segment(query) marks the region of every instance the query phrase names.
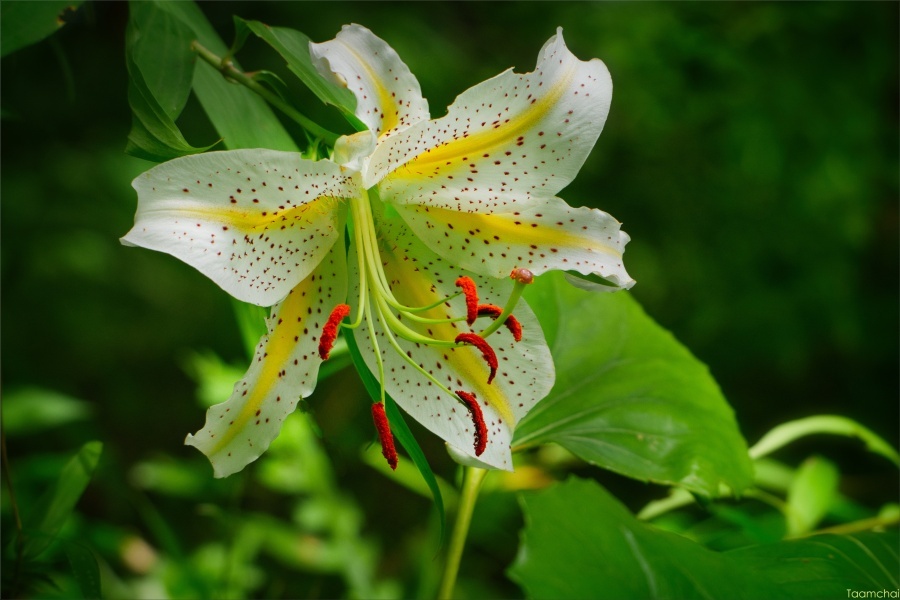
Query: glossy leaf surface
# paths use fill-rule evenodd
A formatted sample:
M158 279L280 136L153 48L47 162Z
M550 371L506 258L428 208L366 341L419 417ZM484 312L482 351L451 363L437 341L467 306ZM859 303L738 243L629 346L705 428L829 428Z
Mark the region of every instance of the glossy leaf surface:
M629 294L599 294L582 291L567 284L559 273L543 276L526 291L526 298L540 320L556 364L557 382L550 395L537 405L518 426L514 446L526 446L555 441L588 462L637 479L678 485L705 496L718 496L721 483L739 492L750 484L752 471L745 442L739 431L733 413L707 368L669 333L649 318Z
M522 495L526 524L517 558L508 574L523 587L528 598L587 598L601 596L612 598L730 598L737 599L846 597L847 588L857 591L891 589L898 587L897 533L864 533L844 536L827 535L748 547L724 553L716 553L686 538L636 520L626 508L596 483L573 478L542 492Z

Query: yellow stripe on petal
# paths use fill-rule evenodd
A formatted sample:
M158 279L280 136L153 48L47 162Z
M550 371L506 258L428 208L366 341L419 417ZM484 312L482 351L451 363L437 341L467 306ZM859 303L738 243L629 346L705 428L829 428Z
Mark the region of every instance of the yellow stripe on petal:
M514 205L533 197L552 197L575 177L603 128L611 101L612 83L605 65L600 60L580 61L567 49L560 34L551 38L539 55L535 71L524 75L508 71L469 89L457 98L445 117L412 127L380 144L375 151L364 176L367 186L378 184L381 199L392 204L426 204L470 212L506 212Z
M536 131L536 128L555 106L568 88L574 75L574 69L568 69L542 96L530 98L523 110L513 115L504 117L502 112L498 112L496 118L487 129L479 129L448 140L420 154L389 175L389 179L411 178L441 174L460 168L476 169L491 154L502 148L524 145L525 134Z
M496 277L507 277L513 268L525 268L537 275L552 269L570 270L585 274L596 274L620 283L620 287L629 287L634 282L623 267L622 256L629 236L620 230L620 223L606 213L596 209L570 207L557 197L544 200L533 199L514 212L487 214L462 212L425 205L398 206L397 211L416 234L431 250L473 272Z
M313 273L294 288L284 300L273 308L271 316L267 320L267 333L258 344L252 364L227 401L212 407L208 411L204 428L193 435L188 436L185 443L197 447L210 459L217 477L223 477L238 471L261 455L279 433L282 422L295 408L300 398L310 395L314 389L321 360L318 353L318 340L332 307L346 300L347 277L343 239L341 237Z
M325 77L335 77L355 95L357 102L355 115L381 138L390 135L411 125L429 118L427 103L422 96L419 83L393 49L385 42L364 27L354 24L345 26L334 40L318 44L310 44L310 50L316 67Z
M357 194L358 183L333 162L304 160L298 153L253 149L199 154L173 160L153 168L134 180L133 185L138 193L138 208L134 226L123 239L124 243L169 253L196 268L238 300L271 307L309 275L340 235L342 204L338 199Z

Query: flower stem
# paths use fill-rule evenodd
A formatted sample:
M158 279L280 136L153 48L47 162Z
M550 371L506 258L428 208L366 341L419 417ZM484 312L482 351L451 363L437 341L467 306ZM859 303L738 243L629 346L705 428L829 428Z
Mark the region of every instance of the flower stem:
M463 487L460 496L455 523L447 553L445 568L437 597L441 600L450 600L453 596L457 576L474 508L481 485L488 470L472 467L465 467Z
M287 116L296 122L313 136L323 140L328 145L333 146L339 135L324 129L285 102L277 95L268 90L249 75L237 69L229 58L223 58L216 55L203 46L197 41L193 41L190 48L202 59L222 73L226 78L234 81L246 87L280 110Z

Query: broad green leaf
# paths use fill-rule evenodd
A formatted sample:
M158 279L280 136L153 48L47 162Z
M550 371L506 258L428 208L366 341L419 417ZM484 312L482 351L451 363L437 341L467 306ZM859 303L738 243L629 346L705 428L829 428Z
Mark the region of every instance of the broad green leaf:
M163 11L155 3L131 2L132 17L126 35L126 65L129 76L128 99L133 115L126 152L137 157L157 162L205 151L212 147L215 143L205 147L194 147L186 141L174 120L183 107L189 87L185 89L184 77L190 77L192 63L184 64L190 58L174 50L162 51L162 44L189 44L192 36L189 29ZM166 75L171 70L174 80L168 83Z
M129 22L126 34L126 42L134 64L141 73L146 86L168 117L174 120L180 115L190 93L196 56L190 47L194 37L193 32L177 18L150 2L132 2L129 6Z
M844 598L848 588L859 591L897 588L898 561L896 532L858 534L850 536L823 535L805 539L758 545L719 554L681 536L636 520L615 498L594 482L574 478L541 492L521 494L526 524L516 560L508 574L523 587L528 598L698 598L758 599L763 598Z
M752 482L752 469L745 442L739 431L733 413L707 368L669 333L652 321L628 293L603 294L586 292L567 284L560 274L544 275L526 291L526 299L540 320L556 364L556 384L549 396L539 403L517 427L514 446L522 447L555 441L588 462L637 479L680 485L689 491L710 497L721 495L720 483L738 493Z
M65 24L65 12L73 11L81 4L83 0L50 0L40 1L4 0L0 6L0 56L5 56L16 50L37 42L51 35Z
M794 536L811 531L828 512L838 497L839 471L835 465L821 457L814 456L806 460L797 470L788 490L787 501L787 513L788 535Z
M73 542L66 542L62 546L70 565L73 574L83 597L87 599L102 598L99 566L96 558L89 548L79 543Z
M125 152L135 157L156 162L161 162L182 156L198 153L212 148L215 144L204 147L193 147L184 138L174 122L164 116L161 108L138 81L131 79L129 83L129 103L133 111L132 128L129 134Z
M74 457L67 462L55 483L41 497L34 508L26 512L24 527L26 538L24 553L25 557L34 558L40 555L52 542L69 517L91 478L102 452L102 442L93 441L85 444Z
M443 544L446 523L444 505L440 489L435 476L423 452L415 439L396 404L389 395L385 393L385 411L393 433L413 461L431 491L438 513L440 524L440 544ZM361 355L353 335L343 335L349 349L352 359L368 393L375 402L380 400L380 387L379 383L368 369Z
M818 535L806 538L743 548L724 553L726 557L772 585L779 596L794 599L847 598L847 590L866 592L898 589L900 585L900 561L898 557L900 538L895 530L882 533L868 532L846 535ZM748 593L745 597L764 597ZM862 597L876 597L871 594Z
M324 103L336 106L359 130L366 129L355 117L356 99L348 88L338 86L322 77L318 72L312 62L309 49L310 38L298 31L282 27L272 27L257 21L242 20L235 17L236 22L240 20L247 28L277 51L285 60L289 69Z
M2 406L3 424L5 432L11 436L28 434L49 429L87 418L91 413L91 405L84 401L51 390L35 387L25 387L6 391L3 396Z
M896 465L900 467L900 455L890 444L866 427L849 418L833 415L817 415L780 424L767 433L749 450L751 457L755 459L765 456L802 437L817 434L827 434L858 438L864 442L867 449L888 459Z
M287 151L298 151L297 146L269 106L253 92L242 86L226 81L222 74L210 65L201 62L194 70L193 89L200 102L228 149L247 148L265 148ZM197 5L192 2L175 2L153 1L154 6L169 13L191 29L197 41L216 55L225 57L228 50ZM237 62L232 59L236 67L240 68Z

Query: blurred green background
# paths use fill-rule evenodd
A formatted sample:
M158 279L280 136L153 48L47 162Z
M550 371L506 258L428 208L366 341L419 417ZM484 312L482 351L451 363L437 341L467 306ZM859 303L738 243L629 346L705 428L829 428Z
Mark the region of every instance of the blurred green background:
M459 92L509 67L530 71L538 51L559 24L572 51L581 58L600 57L611 71L615 89L606 128L577 180L560 195L573 205L597 206L616 216L633 239L624 256L637 285L632 292L649 313L707 363L722 387L750 444L778 422L811 414L839 413L856 419L898 445L898 43L898 3L287 3L229 2L200 5L225 40L231 41L233 15L299 29L316 41L330 40L346 21L366 25L395 48L417 77L436 117ZM434 574L428 500L391 482L359 460L359 448L372 438L367 405L355 374L326 381L308 403L322 434L296 443L259 471L216 482L203 456L182 444L184 435L203 426L204 405L196 390L199 372L208 398L226 398L233 364L239 375L247 360L228 298L207 279L172 257L118 244L131 225L137 199L129 182L152 164L123 154L130 123L123 46L129 6L123 3L87 3L55 36L2 59L2 240L0 246L4 420L12 471L23 505L32 500L70 454L91 438L105 442L99 472L83 499L72 531L99 549L114 595L216 597L218 592L269 596L416 595ZM501 573L514 556L519 518L513 495L487 496L476 518L461 594L518 595ZM814 448L838 462L855 497L877 504L895 496L898 480L853 443L831 443L825 450L812 439L794 450L799 458ZM278 519L302 524L314 541L326 529L338 559L319 556L325 545L277 545ZM192 144L205 146L217 138L194 99L178 122ZM587 468L632 508L660 491ZM237 56L246 70L269 69L290 77L277 56L255 39ZM456 471L439 444L417 429L438 474L452 480ZM296 88L304 112L337 129L341 120ZM333 462L314 478L298 457ZM220 590L207 587L206 570L229 573ZM258 516L253 528L221 517L248 511ZM4 543L10 533L8 502L4 501Z

